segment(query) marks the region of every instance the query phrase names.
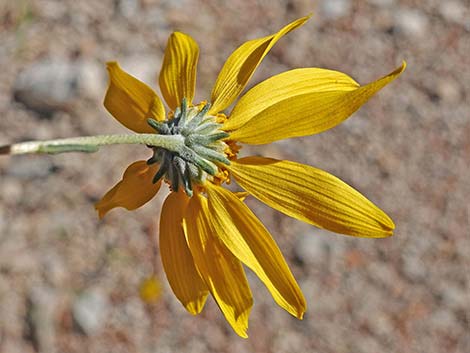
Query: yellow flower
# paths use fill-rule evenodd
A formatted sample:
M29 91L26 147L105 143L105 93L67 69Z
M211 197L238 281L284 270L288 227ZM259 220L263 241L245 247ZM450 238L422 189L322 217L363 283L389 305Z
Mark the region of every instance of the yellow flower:
M240 147L237 143L264 144L286 138L316 134L336 126L351 115L374 94L397 77L405 68L405 63L386 76L362 87L344 73L316 68L294 69L272 77L254 87L239 99L228 116L221 113L237 99L263 58L280 38L305 23L309 17L303 17L289 24L276 33L246 42L232 53L222 68L212 91L210 103L193 104L199 50L195 41L186 34L175 32L169 38L159 79L162 94L170 110L167 116L161 100L151 88L125 72L114 62L108 63L110 82L104 103L108 111L121 123L137 133L157 133L176 136L185 143L178 151L152 147L153 155L148 161L136 161L125 171L123 179L96 204L100 217L114 207L136 209L151 199L158 192L162 180L170 185L172 191L163 204L160 221L160 246L163 265L173 292L191 314L199 314L209 293L213 296L225 317L238 335L247 338L248 317L253 301L242 263L251 268L267 287L276 303L300 320L306 309L305 299L272 236L243 202L243 198L249 193L268 205L290 216L328 230L355 236L377 238L391 236L395 225L387 215L358 192L334 176L316 168L292 162L260 157L237 158ZM236 195L221 186L233 179L248 192Z
M161 293L161 286L159 281L155 275L145 278L140 285L139 290L140 297L145 303L150 304L155 304L160 297Z

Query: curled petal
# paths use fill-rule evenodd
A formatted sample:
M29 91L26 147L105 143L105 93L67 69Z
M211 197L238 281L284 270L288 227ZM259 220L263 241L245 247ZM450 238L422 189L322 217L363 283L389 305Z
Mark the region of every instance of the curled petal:
M265 56L279 39L291 31L303 25L311 16L307 16L299 19L287 25L276 33L265 37L248 41L243 44L232 53L223 66L219 74L212 92L211 99L212 107L208 113L215 114L227 108L238 96L245 87L254 72Z
M336 177L324 171L305 165L293 162L260 157L247 157L232 162L228 168L237 182L252 195L273 208L297 219L334 232L353 236L378 238L391 236L394 228L392 220L381 210L357 191Z
M359 86L354 80L344 74L333 71L313 68L292 70L272 77L251 89L235 106L230 118L224 125L224 130L233 130L229 137L236 141L252 144L264 144L283 139L320 133L337 125L346 119L371 98L374 94L401 74L406 66L405 61L401 66L383 78L363 86Z
M169 37L165 52L162 67L159 78L160 87L164 98L170 108L174 110L181 105L183 97L187 98L188 103L192 102L194 96L196 81L196 74L199 52L199 48L196 42L188 35L179 32L175 32Z
M188 244L198 270L225 317L237 334L242 337L247 338L248 319L253 302L251 292L241 263L232 254L218 238L211 223L211 216L209 212L207 199L196 193L191 199L188 206L184 223Z
M207 189L210 213L214 216L212 221L216 234L233 254L256 274L267 287L276 302L291 314L301 319L306 309L305 299L288 266L280 250L267 230L246 205L231 192L223 188L207 183Z
M166 199L162 207L162 211L160 219L160 238L159 243L162 262L170 285L174 293L188 311L194 315L200 313L205 303L208 293L207 287L200 276L195 266L194 261L187 244L183 229L182 222L189 199L183 192L172 192Z
M104 105L109 112L121 123L128 128L139 133L153 133L154 131L147 123L147 118L152 118L156 120L164 120L165 114L163 104L154 91L144 83L122 70L117 62L108 62L107 67L110 79L108 89L104 101Z
M153 185L152 180L158 169L158 165L154 164L149 166L145 161L138 161L131 164L124 173L122 180L115 185L112 189L108 191L100 201L95 204L95 208L98 212L100 218L103 218L107 212L116 207L122 207L131 210L137 209L152 199L158 191L161 185L161 181Z

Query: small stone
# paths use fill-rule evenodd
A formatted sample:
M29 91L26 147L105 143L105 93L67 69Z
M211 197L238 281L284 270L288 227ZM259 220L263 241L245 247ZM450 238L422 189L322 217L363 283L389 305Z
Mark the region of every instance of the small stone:
M458 83L452 79L442 79L437 82L437 93L442 100L447 103L458 103L461 98L461 91Z
M105 295L96 290L87 290L77 297L73 304L73 317L76 323L85 334L90 335L96 334L103 328L109 309L109 304Z
M57 294L50 288L44 287L34 287L31 292L29 298L30 303L28 313L28 321L31 332L31 336L40 353L52 353L56 352L56 342L55 319L56 311L58 306L57 302L58 298Z
M138 0L119 0L117 3L117 7L121 15L122 15L127 18L131 18L135 16L138 13L140 5Z
M14 85L14 95L16 100L22 103L29 108L40 113L49 115L57 111L67 111L71 109L72 105L76 99L82 96L90 98L95 98L102 94L104 88L103 85L104 70L100 69L96 63L88 61L77 61L73 62L62 59L46 59L33 64L20 73Z
M425 35L427 32L428 24L428 17L424 13L419 10L413 9L402 9L396 12L395 21L398 31L406 35L414 36L419 37Z
M329 18L327 19L335 20L348 15L351 10L351 0L328 0L330 1L325 1L321 3L321 11L324 17Z
M395 0L368 0L369 3L376 6L381 7L390 7L390 6L395 4Z
M44 178L51 174L54 170L54 166L49 158L33 158L29 156L25 156L16 159L14 163L12 163L7 170L9 175L20 179L31 179Z
M43 114L50 114L58 110L67 110L70 106L77 92L78 82L78 71L76 66L67 61L57 59L51 60L47 59L33 64L20 73L14 85L14 89L15 99L25 105L29 108Z
M442 17L446 20L450 22L459 23L457 24L462 24L466 17L465 16L465 6L459 1L441 1L439 7L439 11Z
M418 254L409 254L403 257L403 270L405 274L411 281L415 281L422 280L426 277L427 273L427 269L425 265L421 259L420 259Z
M469 296L463 287L458 286L454 284L447 283L446 285L442 285L441 292L443 300L447 307L456 311L461 310L467 310L469 302Z
M81 61L77 63L78 76L77 80L78 92L81 97L87 98L95 100L101 100L104 94L106 88L105 65L101 65L94 61Z
M330 250L329 244L322 238L321 234L315 234L318 232L311 232L304 234L300 235L297 239L294 248L294 252L297 260L306 265L314 264L325 263L328 257Z
M457 321L454 314L449 310L439 309L433 312L431 317L429 321L431 326L435 331L440 332L448 332L450 327L457 327L458 325Z

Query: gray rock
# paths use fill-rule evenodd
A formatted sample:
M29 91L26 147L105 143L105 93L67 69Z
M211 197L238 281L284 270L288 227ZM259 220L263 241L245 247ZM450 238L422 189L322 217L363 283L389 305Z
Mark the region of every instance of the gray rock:
M50 159L46 158L33 158L28 156L28 157L17 158L14 163L11 163L7 170L8 174L14 177L21 179L27 179L44 178L48 176L54 170L54 166Z
M470 302L470 296L468 292L462 287L449 283L445 283L447 284L442 284L441 292L443 301L447 307L455 311L460 310L467 310Z
M85 91L85 96L93 95L97 95L101 89L103 80L103 74L95 64L87 61L76 61L74 62L63 59L47 59L37 62L28 67L19 74L13 88L14 90L15 99L25 105L30 109L45 114L50 114L56 111L66 111L70 109L73 102Z
M117 7L120 14L127 18L131 18L135 16L139 11L140 7L139 1L137 0L119 0L117 3Z
M78 83L78 70L76 66L67 61L55 59L53 60L46 60L35 63L21 72L15 83L14 88L15 98L29 108L42 113L51 113L57 110L67 110L77 93Z
M45 287L34 287L31 291L29 297L28 323L31 331L31 336L38 352L43 353L52 353L56 352L56 343L55 318L57 307L58 296L51 288Z
M76 323L85 334L90 335L96 334L103 328L109 309L109 302L105 295L96 290L87 290L79 295L74 302L72 310L73 312L73 317Z
M420 258L418 254L408 254L403 257L403 271L408 278L413 281L423 280L427 274L427 270L426 266Z
M369 3L376 6L381 7L389 7L395 4L395 0L368 0Z
M78 92L80 97L101 101L104 95L107 83L106 76L106 70L104 64L100 64L94 61L82 61L77 63L78 76L77 78Z
M465 18L468 22L468 17L466 17L466 9L462 2L458 1L442 1L439 5L439 12L444 19L448 21L460 24L464 24Z
M429 21L427 16L421 11L416 9L401 9L396 12L395 17L395 23L399 32L404 34L416 37L420 37L426 35L429 24Z
M440 332L445 332L447 333L450 327L457 327L458 325L457 321L454 314L450 311L445 309L440 308L435 311L432 314L429 321L431 326L435 331Z
M294 248L294 252L297 259L302 263L306 265L317 264L325 263L328 259L328 256L330 252L330 247L328 243L322 238L321 234L315 234L318 232L308 232L297 237Z
M351 0L330 0L328 1L323 1L321 4L321 11L324 17L333 20L346 16L350 13L351 9Z
M437 93L442 100L447 103L457 103L461 100L462 96L461 89L458 82L453 79L443 78L438 80L436 89Z

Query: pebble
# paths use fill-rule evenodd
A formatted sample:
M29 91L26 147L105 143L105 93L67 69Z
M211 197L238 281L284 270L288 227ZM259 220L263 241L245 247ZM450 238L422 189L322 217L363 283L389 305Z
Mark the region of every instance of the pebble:
M455 310L455 311L460 310L468 310L469 301L470 297L463 287L458 286L454 284L447 283L441 286L441 291L444 304L445 303L446 307Z
M15 98L29 108L41 113L52 113L57 110L67 110L77 92L78 81L78 75L77 68L69 62L55 59L53 60L46 60L35 63L21 72L15 83L14 88Z
M391 6L395 4L395 0L368 0L369 3L376 6L381 7L387 7Z
M464 5L459 1L441 1L439 7L439 12L443 18L450 22L458 23L459 24L463 24L466 18L469 19L465 15L466 10Z
M87 335L93 335L98 333L103 328L109 309L109 302L105 295L96 290L87 290L80 294L74 301L72 310L73 312L73 317L76 323L83 332Z
M297 259L299 261L303 264L307 265L323 263L327 261L330 250L329 244L322 238L321 234L315 234L318 232L308 232L297 237L296 242L294 248L294 252Z
M458 327L455 316L451 311L440 308L433 312L431 317L430 317L429 321L434 330L442 332L447 332L449 327Z
M437 83L437 93L444 103L449 103L454 104L458 103L461 99L461 90L458 82L452 79L440 79Z
M85 96L98 95L102 90L103 75L98 67L95 63L84 61L77 61L73 62L68 60L55 58L56 59L45 59L34 63L21 72L18 76L13 87L15 99L22 103L30 109L43 114L51 114L57 111L69 111L74 101L79 97L81 93L85 93Z
M51 174L54 170L54 166L50 159L46 158L40 158L34 157L26 156L17 158L14 162L10 164L7 170L8 175L17 178L25 180L30 179L44 178Z
M350 13L351 9L351 0L330 0L328 1L323 1L321 4L321 12L323 16L331 20L335 20L346 16Z
M30 304L28 312L28 319L32 337L38 349L38 353L52 353L56 352L56 342L55 317L58 306L58 296L52 288L41 286L32 288L29 296Z
M139 0L119 0L117 3L117 7L120 14L127 18L131 18L135 16L139 12L140 8Z
M78 92L80 97L88 98L88 99L101 101L104 95L106 88L107 83L106 76L106 72L105 65L94 61L87 61L83 60L85 61L78 62L78 68L77 66L78 76L77 80L78 84Z
M396 12L395 19L395 23L399 32L409 36L419 37L424 36L427 32L428 27L429 23L428 17L421 11L416 9L401 9Z
M403 257L403 270L406 276L412 281L417 281L425 279L427 275L427 269L423 261L419 258L419 254L408 254Z

